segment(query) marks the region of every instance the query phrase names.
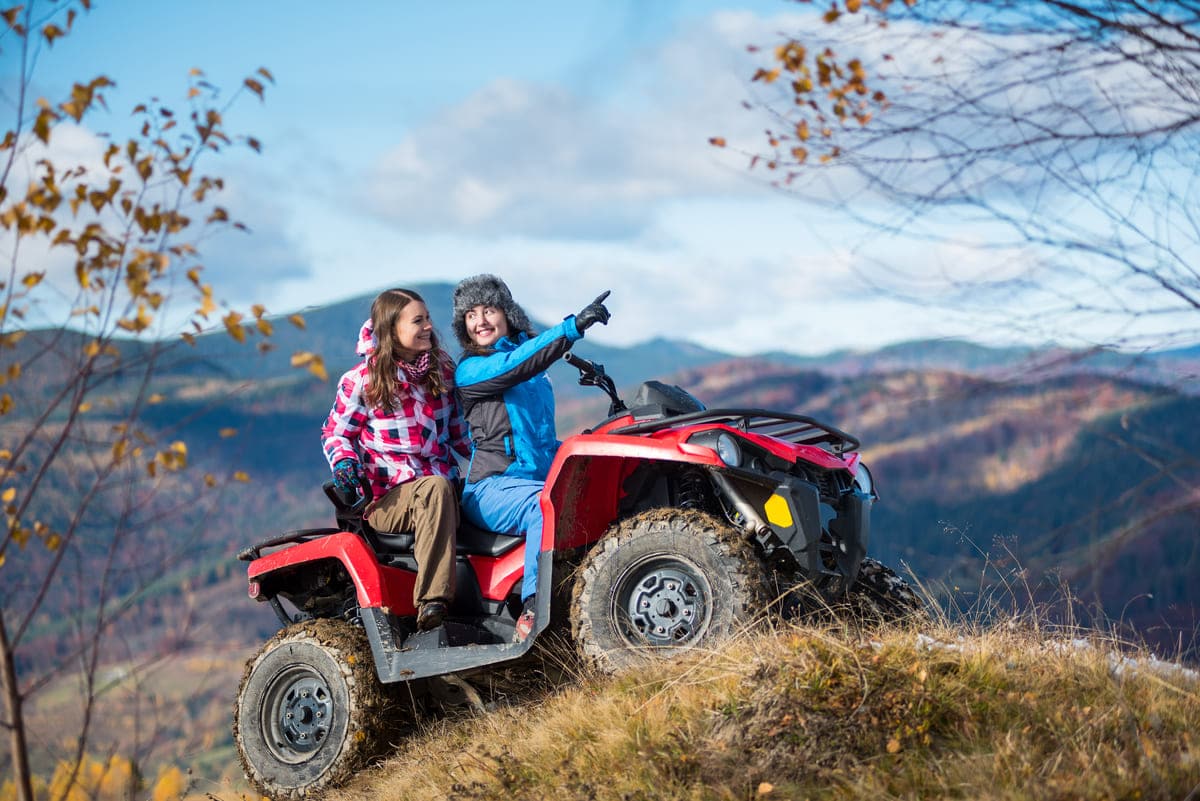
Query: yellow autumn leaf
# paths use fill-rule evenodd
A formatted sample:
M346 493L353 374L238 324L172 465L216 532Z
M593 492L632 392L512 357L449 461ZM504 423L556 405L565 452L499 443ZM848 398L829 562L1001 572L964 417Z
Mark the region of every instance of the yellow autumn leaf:
M217 482L215 477L210 473L206 473L203 478L205 485L210 488L215 486Z
M238 432L236 428L232 427L226 427L221 429L220 429L218 433L221 438L231 438L237 436Z
M160 393L153 393L148 397L147 402L152 405L161 403L165 400L165 396Z
M763 781L759 784L757 790L757 795L764 796L773 793L774 787L771 783Z
M242 315L235 311L230 311L222 320L230 336L237 342L242 343L245 341L245 332L240 323Z
M891 738L887 744L886 749L889 754L897 754L902 748L900 741L896 738Z
M13 487L8 487L0 496L0 501L6 503L10 503L16 498L16 489Z
M292 314L287 319L297 328L305 331L306 325L304 318L298 314Z
M246 483L250 481L249 475L244 471L236 471L233 475L233 479L240 482Z
M43 272L32 272L22 277L22 284L27 288L32 288L38 285L44 277L45 273Z
M212 291L210 285L205 285L202 289L203 296L197 312L200 316L207 318L209 314L218 308L212 296Z
M84 401L79 404L77 408L80 413L84 413L88 411L93 407L92 403Z
M298 368L302 367L307 368L308 371L323 381L328 380L328 374L324 365L323 358L316 354L305 351L298 351L291 356L291 365Z

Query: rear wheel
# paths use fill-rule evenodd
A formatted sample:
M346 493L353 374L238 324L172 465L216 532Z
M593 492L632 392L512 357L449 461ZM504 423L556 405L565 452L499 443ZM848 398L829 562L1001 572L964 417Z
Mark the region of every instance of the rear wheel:
M573 636L583 658L608 673L644 662L647 658L668 657L693 647L708 647L748 624L763 606L764 569L749 544L707 514L657 508L622 522L594 547L583 562L575 584L571 614Z
M383 747L401 709L390 704L389 694L376 678L367 637L361 628L345 621L323 619L297 623L278 633L248 662L240 685L234 721L234 737L246 776L262 794L278 801L297 801L343 783Z

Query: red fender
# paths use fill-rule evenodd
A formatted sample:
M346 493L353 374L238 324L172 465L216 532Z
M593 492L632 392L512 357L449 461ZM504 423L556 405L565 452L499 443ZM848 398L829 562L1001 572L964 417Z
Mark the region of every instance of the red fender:
M672 437L584 434L568 438L559 449L550 469L540 500L544 519L542 550L573 548L589 544L600 537L616 517L623 482L643 460L683 462L707 466L722 466L721 460L711 448L690 444Z
M368 544L358 535L348 532L340 532L288 547L262 556L251 563L248 568L251 596L255 598L257 588L263 579L275 571L324 559L335 559L343 565L357 589L357 599L360 607L382 607L396 615L415 614L412 598L416 575L409 571L380 565Z

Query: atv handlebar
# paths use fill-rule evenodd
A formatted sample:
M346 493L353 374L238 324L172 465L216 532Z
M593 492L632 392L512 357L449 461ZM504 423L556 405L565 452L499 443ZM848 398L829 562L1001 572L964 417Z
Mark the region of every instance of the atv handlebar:
M577 356L571 350L564 353L563 358L567 363L579 369L581 373L588 372L595 372L597 366L595 363Z
M579 384L586 386L596 386L603 390L610 398L609 416L611 416L628 409L617 393L613 379L606 374L603 365L577 356L572 351L568 351L563 354L563 360L580 371Z

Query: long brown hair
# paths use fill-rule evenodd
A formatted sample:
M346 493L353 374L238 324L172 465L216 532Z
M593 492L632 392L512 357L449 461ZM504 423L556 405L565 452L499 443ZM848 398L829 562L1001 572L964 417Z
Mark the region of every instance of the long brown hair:
M382 408L388 415L394 412L398 386L397 374L402 360L400 347L395 334L396 325L403 309L413 302L426 303L416 291L402 288L393 288L383 292L374 300L371 310L371 319L376 346L368 361L368 381L364 393L365 399L370 406ZM432 346L429 370L421 381L422 386L435 397L445 394L448 390L443 374L444 365L450 359L441 347L435 330L431 340Z

